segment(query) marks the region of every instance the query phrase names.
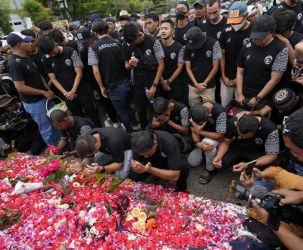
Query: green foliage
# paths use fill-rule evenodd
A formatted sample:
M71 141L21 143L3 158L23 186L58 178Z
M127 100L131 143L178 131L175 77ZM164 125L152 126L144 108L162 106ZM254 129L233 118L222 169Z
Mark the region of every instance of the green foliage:
M30 17L35 25L38 25L38 23L45 20L48 21L52 21L52 17L51 14L50 9L43 7L42 4L35 0L24 0L23 7L22 15Z
M0 22L0 31L1 31L6 34L12 31L11 27L9 23L10 19L9 13L10 13L9 5L9 1L7 0L1 0L0 3L0 17L1 15Z

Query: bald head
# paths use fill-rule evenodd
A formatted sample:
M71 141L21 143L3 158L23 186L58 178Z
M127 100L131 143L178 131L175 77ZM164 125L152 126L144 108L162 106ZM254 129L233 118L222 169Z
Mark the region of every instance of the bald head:
M296 44L295 49L295 57L297 61L302 62L303 62L303 42L298 42L300 43Z

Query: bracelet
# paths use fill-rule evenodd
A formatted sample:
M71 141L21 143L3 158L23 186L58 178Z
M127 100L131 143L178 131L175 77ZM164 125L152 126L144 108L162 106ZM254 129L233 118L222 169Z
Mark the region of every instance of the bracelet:
M157 87L158 85L158 83L153 83L152 86Z

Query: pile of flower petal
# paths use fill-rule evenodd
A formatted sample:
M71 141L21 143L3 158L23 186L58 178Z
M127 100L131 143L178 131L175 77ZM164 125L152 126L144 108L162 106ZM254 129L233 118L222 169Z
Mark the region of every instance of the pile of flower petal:
M178 193L164 187L142 183L135 183L129 180L122 182L113 176L102 176L88 177L78 176L71 182L65 184L64 188L56 183L51 183L38 190L21 194L16 194L13 189L17 182L29 183L42 182L43 178L39 174L44 162L43 158L30 156L23 154L16 154L9 160L0 162L0 245L2 249L10 249L14 247L18 249L43 249L47 248L56 249L62 248L71 249L163 249L186 249L192 247L207 247L211 249L231 249L228 242L239 235L239 231L243 230L243 209L233 205L193 196L186 193Z

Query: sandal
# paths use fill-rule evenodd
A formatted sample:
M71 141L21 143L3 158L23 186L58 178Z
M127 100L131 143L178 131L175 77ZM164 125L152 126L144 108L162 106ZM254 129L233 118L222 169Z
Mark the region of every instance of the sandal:
M199 184L203 185L207 184L211 181L212 177L212 173L210 171L208 176L201 174L199 178Z

